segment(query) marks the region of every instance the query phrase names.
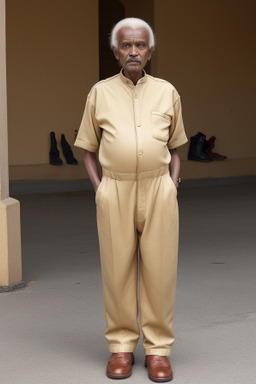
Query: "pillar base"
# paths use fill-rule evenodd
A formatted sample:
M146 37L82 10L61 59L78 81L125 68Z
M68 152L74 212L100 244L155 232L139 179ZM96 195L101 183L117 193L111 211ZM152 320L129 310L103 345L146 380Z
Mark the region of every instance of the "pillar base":
M15 284L13 284L9 286L0 286L0 293L9 292L20 289L25 288L27 286L27 282L23 281L20 282Z
M22 282L22 270L21 247L20 220L20 205L18 201L12 198L8 198L4 200L0 200L0 287L11 287Z

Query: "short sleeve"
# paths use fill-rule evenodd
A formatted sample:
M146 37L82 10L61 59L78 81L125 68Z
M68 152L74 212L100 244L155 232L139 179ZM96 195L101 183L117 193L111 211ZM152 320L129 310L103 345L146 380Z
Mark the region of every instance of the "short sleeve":
M95 115L95 106L93 105L88 96L84 112L79 130L77 136L76 140L74 144L76 146L82 148L91 152L97 152L100 143L101 135L101 131L96 120Z
M173 106L173 114L170 132L170 138L168 144L168 148L170 149L174 149L184 144L188 141L187 138L184 127L182 115L182 111L181 106L180 97L178 97Z

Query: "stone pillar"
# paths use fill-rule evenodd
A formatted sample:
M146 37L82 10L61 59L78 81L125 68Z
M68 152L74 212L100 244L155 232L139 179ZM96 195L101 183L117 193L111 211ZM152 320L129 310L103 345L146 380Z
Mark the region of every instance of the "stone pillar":
M21 244L20 227L20 206L18 201L9 197L8 155L7 122L7 100L6 77L6 45L5 0L0 0L0 292L12 290L26 285L22 280Z

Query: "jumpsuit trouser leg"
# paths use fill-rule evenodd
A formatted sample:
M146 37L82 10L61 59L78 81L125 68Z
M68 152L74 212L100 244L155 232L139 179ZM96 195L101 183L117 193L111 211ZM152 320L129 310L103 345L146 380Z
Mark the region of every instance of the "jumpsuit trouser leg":
M133 177L106 171L96 195L97 213L97 221L100 247L103 289L106 324L106 337L110 352L133 352L139 338L137 285L138 277L138 242L139 244L139 269L140 309L141 327L143 335L143 344L146 355L169 355L174 339L172 328L176 284L178 238L178 218L177 193L176 188L168 173L162 169L158 176L155 171L145 173L145 177L137 179Z

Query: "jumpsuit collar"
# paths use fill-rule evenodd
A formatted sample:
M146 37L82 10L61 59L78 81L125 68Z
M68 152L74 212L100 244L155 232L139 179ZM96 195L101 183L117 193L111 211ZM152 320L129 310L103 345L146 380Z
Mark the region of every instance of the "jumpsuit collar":
M119 76L122 82L127 85L130 86L135 87L140 84L145 83L147 80L147 75L145 71L144 70L143 68L143 76L138 80L136 85L134 85L132 81L126 77L124 76L123 72L123 68L122 68L119 74Z

